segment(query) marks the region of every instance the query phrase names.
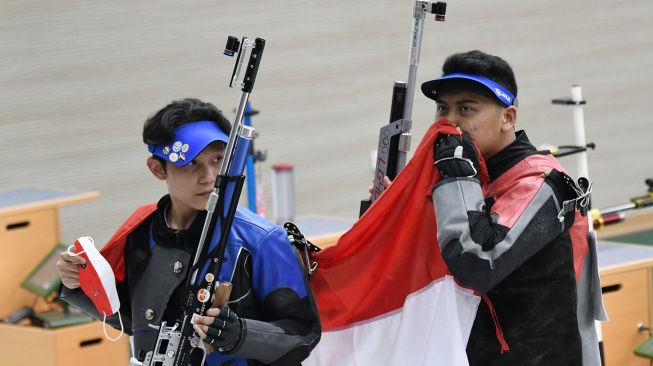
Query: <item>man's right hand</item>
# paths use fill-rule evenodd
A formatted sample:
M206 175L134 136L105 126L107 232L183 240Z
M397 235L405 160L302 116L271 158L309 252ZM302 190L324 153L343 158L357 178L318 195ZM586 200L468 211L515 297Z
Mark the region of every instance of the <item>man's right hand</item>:
M391 184L392 182L389 177L385 176L383 180L384 190L388 188ZM372 199L372 195L374 190L374 186L373 185L368 187L369 198L370 200Z
M60 253L60 257L56 263L56 267L59 275L64 286L70 289L75 289L80 287L79 276L79 269L78 264L85 268L86 262L82 257L78 256L73 256L69 255L66 251Z

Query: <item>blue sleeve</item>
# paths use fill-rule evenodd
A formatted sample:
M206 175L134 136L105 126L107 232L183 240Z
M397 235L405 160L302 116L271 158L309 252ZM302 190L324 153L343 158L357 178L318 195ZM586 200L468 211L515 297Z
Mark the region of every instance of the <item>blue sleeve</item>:
M263 316L258 319L242 319L243 331L239 345L229 354L237 357L256 360L266 364L279 365L292 365L299 364L304 360L319 341L321 334L321 327L316 303L295 251L288 240L286 231L275 225L252 246L252 286Z
M301 298L305 297L307 294L305 279L300 265L293 249L287 237L286 231L279 227L276 227L266 235L257 246L252 254L254 271L253 278L253 285L259 301L263 301L275 290L282 288L287 288L293 291Z

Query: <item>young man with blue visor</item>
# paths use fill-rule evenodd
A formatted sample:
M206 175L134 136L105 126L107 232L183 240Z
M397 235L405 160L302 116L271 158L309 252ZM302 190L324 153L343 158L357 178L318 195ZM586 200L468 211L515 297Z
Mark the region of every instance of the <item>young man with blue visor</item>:
M140 207L123 225L105 246L102 253L114 268L121 307L119 311L125 331L130 334L134 357L142 359L145 353L153 349L159 331L151 326L166 321L170 324L181 318L187 292L185 282L206 216L206 204L221 166L231 125L215 106L196 99L184 99L171 103L146 120L143 131L143 139L152 155L147 158L148 169L155 178L166 183L168 192L157 203ZM320 339L321 329L316 304L299 261L284 229L239 206L232 224L219 281L231 281L232 289L227 305L210 309L194 323L196 330L213 351L207 357L206 365L299 365L309 354ZM57 266L62 279L60 298L102 320L91 302L80 289L77 266L83 259L63 253ZM108 323L120 330L120 320L116 314L106 319ZM196 359L192 365L200 365Z
M523 131L514 131L517 120L517 86L512 69L503 59L480 51L471 51L450 55L443 65L443 76L422 84L423 94L436 102L436 119L445 118L463 132L463 136L441 136L434 145L434 162L443 178L433 190L432 197L437 215L438 240L443 257L453 275L463 284L486 294L496 313L495 318L488 304L481 301L466 349L470 365L496 366L501 365L601 365L594 322L602 313L600 288L597 292L591 279L596 273L596 264L591 259L594 246L588 243L588 219L576 211L577 205L563 205L564 201L579 202L578 187L555 158L548 152L537 151ZM480 160L472 143L476 144L485 162L490 178L485 196L479 183ZM501 329L509 350L502 348L496 339Z

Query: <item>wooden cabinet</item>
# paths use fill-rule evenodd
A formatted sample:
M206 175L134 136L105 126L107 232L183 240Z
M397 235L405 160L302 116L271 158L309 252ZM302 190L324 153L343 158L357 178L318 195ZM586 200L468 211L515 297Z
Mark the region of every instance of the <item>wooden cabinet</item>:
M50 208L36 211L0 216L0 238L3 254L0 258L0 267L6 275L0 281L0 318L3 318L20 307L34 304L36 296L20 287L21 282L35 267L54 246L59 240L59 234L57 212L56 208Z
M0 264L3 274L0 278L0 318L4 318L9 314L23 306L32 306L36 301L38 296L21 288L20 284L60 240L58 207L86 201L99 197L97 192L81 193L71 193L40 189L19 189L0 193L0 243L2 250L0 257ZM54 329L47 329L25 325L10 325L0 323L0 365L23 366L39 365L44 366L92 365L127 365L129 358L129 347L128 336L123 336L118 342L112 342L106 339L100 321ZM109 330L111 336L115 336L115 330Z
M649 360L633 355L634 349L649 337L648 332L638 332L638 324L651 325L651 273L649 268L636 268L631 270L615 271L610 274L602 275L602 285L604 302L610 321L602 323L604 353L605 355L605 366L619 366L623 365L636 366L649 366Z
M82 365L105 366L127 366L130 354L128 336L124 335L116 342L111 342L104 337L102 323L97 322L83 324L50 330L36 327L0 324L0 349L2 349L0 356L0 364L10 366L65 366ZM108 330L113 337L116 330Z

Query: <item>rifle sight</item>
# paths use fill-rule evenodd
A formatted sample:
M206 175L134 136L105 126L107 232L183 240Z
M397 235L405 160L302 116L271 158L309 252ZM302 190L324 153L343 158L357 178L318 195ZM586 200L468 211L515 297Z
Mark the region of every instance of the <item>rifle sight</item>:
M229 36L226 43L224 51L224 55L226 55L230 57L233 57L239 50L240 45L240 41L236 37L232 36Z

